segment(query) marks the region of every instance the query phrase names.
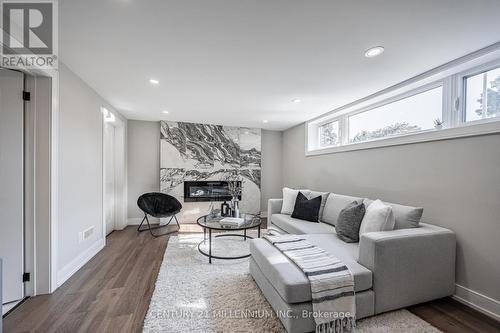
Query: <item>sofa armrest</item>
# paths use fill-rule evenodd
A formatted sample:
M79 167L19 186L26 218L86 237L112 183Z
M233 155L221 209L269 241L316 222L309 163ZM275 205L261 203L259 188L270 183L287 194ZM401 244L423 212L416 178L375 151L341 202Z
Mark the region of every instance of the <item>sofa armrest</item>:
M269 199L268 202L268 213L267 217L269 221L270 220L272 215L280 213L281 211L283 200L284 199Z
M381 232L374 232L363 234L360 239L359 256L358 262L373 272L373 289L375 293L375 313L380 313L448 296L453 294L455 289L455 270L456 238L454 233L447 229L427 224L421 223L419 228L403 229Z

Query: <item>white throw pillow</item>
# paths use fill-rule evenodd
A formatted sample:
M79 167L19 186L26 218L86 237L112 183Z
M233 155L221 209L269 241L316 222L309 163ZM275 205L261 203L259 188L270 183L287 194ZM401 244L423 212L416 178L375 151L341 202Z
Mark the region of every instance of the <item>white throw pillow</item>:
M322 200L319 212L319 221L322 221L323 214L327 199L330 193L328 192L323 192L309 191L309 195L306 197L310 200L319 196L323 197L322 198Z
M380 200L377 199L371 203L367 208L360 227L359 234L360 238L362 234L369 232L373 232L393 230L395 223L395 218L391 207L385 204Z
M284 187L283 190L283 202L281 212L281 214L285 214L290 215L292 214L295 206L295 203L298 193L302 192L307 198L310 192L310 191L305 189L303 190L297 190Z

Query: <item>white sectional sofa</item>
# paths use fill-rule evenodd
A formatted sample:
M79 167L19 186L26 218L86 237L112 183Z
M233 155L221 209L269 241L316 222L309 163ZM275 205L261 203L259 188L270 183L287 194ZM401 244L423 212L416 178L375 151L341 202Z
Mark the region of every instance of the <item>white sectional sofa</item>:
M282 199L270 199L268 207L268 228L283 234L300 234L311 243L320 247L343 260L353 274L355 283L356 315L358 319L454 294L455 282L455 259L456 243L455 234L447 229L419 222L422 212L419 208L387 203L392 207L396 221L395 230L362 234L359 243L346 243L336 236L335 223L339 213L346 205L359 198L329 193L320 223L299 220L281 212ZM254 239L250 245L250 273L275 311L279 312L282 323L289 333L315 331L315 323L312 317L303 315L305 311L312 312L311 291L308 279L298 267L265 239ZM365 199L365 204L371 203Z

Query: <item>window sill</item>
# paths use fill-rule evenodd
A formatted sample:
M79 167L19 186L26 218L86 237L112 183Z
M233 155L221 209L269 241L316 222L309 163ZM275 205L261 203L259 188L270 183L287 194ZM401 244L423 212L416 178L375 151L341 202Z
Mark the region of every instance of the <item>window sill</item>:
M417 133L409 134L359 143L355 143L339 146L325 148L312 150L306 150L306 156L312 156L335 153L361 150L410 144L436 141L453 139L457 138L477 136L500 133L500 119L492 119L473 123L465 124L459 127L440 129L442 130L430 130Z

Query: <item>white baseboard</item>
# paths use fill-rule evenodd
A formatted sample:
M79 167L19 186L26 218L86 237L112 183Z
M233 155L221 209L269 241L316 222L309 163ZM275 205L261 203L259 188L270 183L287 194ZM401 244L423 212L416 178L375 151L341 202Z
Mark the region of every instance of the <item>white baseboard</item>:
M127 225L140 225L141 221L142 221L143 217L139 217L141 218L127 218ZM153 224L159 223L159 219L157 218L152 217L148 217L150 223L155 223Z
M484 295L460 285L456 283L456 288L455 293L452 298L481 312L497 320L500 320L500 302L490 297Z
M100 239L93 244L86 250L57 272L57 287L61 286L65 282L91 259L99 252L104 248L105 244L104 239Z
M16 301L5 304L2 305L2 311L1 315L3 316L4 315L9 311L11 310L21 302L23 300L20 300ZM0 319L1 321L1 316Z

